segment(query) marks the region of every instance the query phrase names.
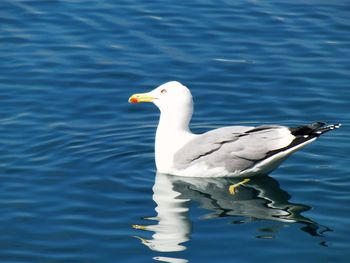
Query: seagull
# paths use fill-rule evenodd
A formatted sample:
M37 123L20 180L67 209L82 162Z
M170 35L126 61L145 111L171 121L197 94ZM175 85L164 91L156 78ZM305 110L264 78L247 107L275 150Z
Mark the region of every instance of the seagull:
M129 99L130 103L152 102L160 109L160 117L155 138L155 161L158 172L180 176L195 177L248 177L260 174L268 174L280 165L289 155L315 140L324 133L339 128L342 124L327 125L321 121L307 125L291 128L279 125L245 126L230 126L219 128L200 134L191 133L189 126L193 111L193 101L191 92L187 87L176 81L170 81L147 93L134 94Z

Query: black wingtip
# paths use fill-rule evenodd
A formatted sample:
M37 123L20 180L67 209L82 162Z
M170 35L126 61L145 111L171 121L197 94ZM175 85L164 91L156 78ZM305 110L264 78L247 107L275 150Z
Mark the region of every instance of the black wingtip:
M339 124L326 125L326 123L322 122L316 122L314 123L309 125L292 128L290 130L293 135L297 137L298 136L312 136L317 137L324 133L325 133L332 130L340 128L342 124L338 123Z
M340 123L336 124L334 124L321 127L313 132L316 133L318 135L320 135L329 131L340 128L343 125Z

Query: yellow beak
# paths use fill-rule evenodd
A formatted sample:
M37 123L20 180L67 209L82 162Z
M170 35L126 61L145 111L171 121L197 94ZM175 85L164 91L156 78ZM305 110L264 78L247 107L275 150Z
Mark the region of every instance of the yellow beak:
M130 102L128 103L133 103L148 102L152 102L154 98L153 96L152 96L148 93L141 93L139 94L135 94L130 97L128 101Z

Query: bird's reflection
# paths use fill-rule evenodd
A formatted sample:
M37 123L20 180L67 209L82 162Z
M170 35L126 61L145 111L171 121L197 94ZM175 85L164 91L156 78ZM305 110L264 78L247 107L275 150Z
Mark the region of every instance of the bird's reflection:
M157 216L153 218L146 218L150 220L154 220L156 224L146 225L147 226L134 225L134 228L153 232L152 239L147 239L137 236L143 243L153 250L163 252L171 252L184 250L186 247L184 243L190 239L191 227L189 215L189 201L195 201L203 208L210 211L204 218L232 217L232 223L240 224L258 220L265 220L269 222L277 221L287 223L300 223L300 229L308 234L320 236L325 231L330 229L322 227L312 220L300 214L311 209L306 205L290 203L289 200L291 197L287 192L281 189L278 182L274 179L268 176L264 176L252 178L247 182L239 186L234 193L230 193L229 189L232 184L237 184L241 179L221 178L194 178L180 177L157 173L153 190L153 199L157 205L156 209ZM277 233L280 227L273 225L260 230L263 234L256 237L258 238L273 238ZM168 259L166 262L186 262L186 260L176 259L172 261Z
M155 183L153 187L153 199L157 205L155 209L157 213L156 218L146 218L148 219L157 221L157 224L144 226L133 225L134 228L145 230L153 231L154 233L151 240L147 240L139 237L143 244L147 245L150 249L162 252L169 252L180 251L187 248L181 244L189 240L189 236L191 229L188 213L189 209L188 204L189 199L181 197L181 193L173 188L176 181L172 176L158 173L155 179Z

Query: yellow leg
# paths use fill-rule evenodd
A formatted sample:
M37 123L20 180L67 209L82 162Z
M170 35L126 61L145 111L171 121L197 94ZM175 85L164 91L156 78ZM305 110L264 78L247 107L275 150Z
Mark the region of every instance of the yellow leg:
M146 226L139 225L135 224L130 225L135 229L137 229L146 230Z
M229 192L232 196L233 195L236 193L236 189L241 185L243 185L251 180L247 178L245 179L244 179L241 181L235 184L229 186Z

